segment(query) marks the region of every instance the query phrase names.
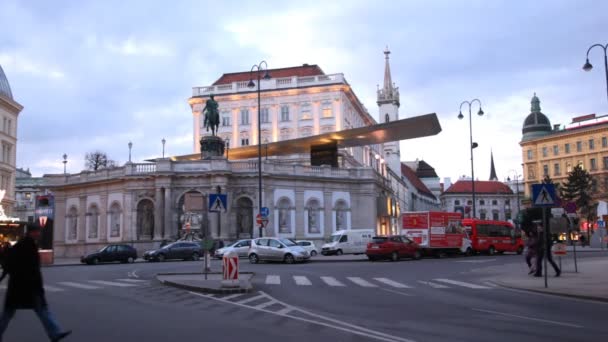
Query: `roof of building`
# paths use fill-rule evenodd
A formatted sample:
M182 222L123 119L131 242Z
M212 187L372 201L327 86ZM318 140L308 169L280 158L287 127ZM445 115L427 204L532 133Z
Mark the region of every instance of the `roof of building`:
M404 177L416 188L418 192L434 199L437 199L434 195L428 188L420 179L416 174L416 172L410 168L410 167L403 163L401 163L401 172Z
M531 102L531 112L526 118L523 125L522 131L523 137L522 139L523 141L532 139L541 136L549 134L553 130L550 121L546 115L541 112L540 101L535 92Z
M273 69L268 69L271 78L303 77L310 76L325 75L322 69L316 64L310 65L306 63L301 66ZM245 72L225 73L217 80L212 84L213 86L218 85L251 80L251 74L250 70Z
M493 155L493 152L491 152L491 165L490 176L489 180L492 181L497 181L498 179L496 171L495 166Z
M420 178L439 178L434 168L429 164L423 160L418 161L418 166L416 170L416 175Z
M0 64L0 95L2 95L12 100L13 100L13 96L11 90L10 85L6 76Z
M475 181L475 194L513 194L513 192L508 185L498 181ZM450 186L443 194L468 194L472 193L472 182L469 180L460 180Z

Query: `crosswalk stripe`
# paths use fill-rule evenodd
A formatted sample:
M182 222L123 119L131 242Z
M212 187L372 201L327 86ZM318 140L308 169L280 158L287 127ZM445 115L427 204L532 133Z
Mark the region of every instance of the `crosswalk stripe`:
M245 304L261 299L266 297L263 295L259 295L257 296L251 297L238 302L237 303L242 305Z
M235 298L245 295L245 293L237 293L235 294L230 295L220 298L224 300L229 300Z
M363 287L369 287L369 288L373 287L377 287L377 285L371 283L359 277L347 277L347 279L356 284Z
M430 286L433 288L449 288L449 286L446 286L444 285L431 282L423 281L418 281L419 283Z
M281 281L280 276L276 275L267 275L266 279L265 284L272 285L280 285L281 283Z
M344 287L345 285L341 282L336 279L337 278L326 276L322 276L321 278L327 285L332 286Z
M491 287L479 285L474 284L455 280L447 279L439 278L441 279L435 279L433 280L445 283L464 287L474 289L490 289Z
M137 279L127 278L125 279L117 279L117 281L119 281L131 283L141 283L148 282L147 280Z
M89 282L97 284L110 286L123 287L131 287L136 286L135 284L123 283L109 281L97 280L90 280Z
M293 278L297 285L304 286L308 286L312 285L312 284L309 279L305 276L293 276Z
M101 287L84 284L73 282L61 282L57 283L59 284L70 287L76 288L89 290L100 289L100 288Z
M396 288L400 288L402 289L407 288L411 288L410 286L397 282L387 278L374 278L374 280Z
M54 286L48 285L44 285L44 287L45 291L54 292L61 292L65 290Z

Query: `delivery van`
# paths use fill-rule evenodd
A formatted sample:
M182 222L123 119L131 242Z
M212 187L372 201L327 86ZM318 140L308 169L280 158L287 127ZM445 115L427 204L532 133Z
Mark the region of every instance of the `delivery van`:
M375 230L371 229L354 229L350 230L340 230L331 235L330 241L322 246L321 254L325 255L360 254L365 254L367 246L372 240L372 238L375 234Z

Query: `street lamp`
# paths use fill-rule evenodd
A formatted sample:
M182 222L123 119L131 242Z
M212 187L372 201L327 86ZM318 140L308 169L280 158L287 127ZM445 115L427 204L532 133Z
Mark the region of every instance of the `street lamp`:
M258 113L257 117L258 131L257 135L258 149L258 212L261 213L262 209L262 168L261 164L262 162L261 139L261 79L267 80L271 79L266 61L261 61L258 65L253 65L250 71L250 80L246 87L250 88L254 88L256 85L253 80L254 69L257 77L257 87ZM263 233L263 225L260 223L259 230L259 237L262 237ZM263 77L261 75L261 71L265 71ZM253 239L253 232L251 236Z
M64 153L63 156L63 160L62 162L64 166L64 175L67 174L67 164L68 160L67 162L68 155Z
M600 47L604 52L604 59L605 71L606 83L607 99L608 97L608 57L607 52L608 48L608 44L604 45L598 44L594 44L588 49L587 54L586 61L583 67L582 68L583 70L588 72L592 70L593 68L592 64L589 61L589 54L592 49L596 47Z
M467 104L469 110L470 142L471 177L472 185L473 218L476 218L476 201L475 186L474 167L474 163L473 150L479 145L475 142L473 142L472 135L472 104L476 101L479 105L479 110L477 114L480 116L484 115L482 108L481 101L477 99L473 99L472 101L465 101L461 103L459 112L458 119L463 119L464 117L462 113L462 109L463 105Z
M165 145L166 141L164 137L161 141L162 143L162 157L164 160L165 156Z
M128 162L131 163L131 152L133 145L134 144L130 141L128 144L129 152L129 158Z

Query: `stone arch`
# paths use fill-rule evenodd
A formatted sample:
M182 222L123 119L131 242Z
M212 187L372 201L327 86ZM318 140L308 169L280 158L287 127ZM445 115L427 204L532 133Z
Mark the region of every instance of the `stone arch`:
M246 196L240 196L235 201L236 210L235 210L237 226L237 239L241 237L241 235L245 235L249 236L253 238L253 212L254 202L250 197Z
M138 240L151 240L154 235L154 219L154 203L151 199L145 198L138 202L137 207L136 226L137 236Z
M176 223L177 227L178 236L181 237L189 233L202 237L207 230L208 226L207 213L208 210L207 195L201 191L196 189L188 189L179 195L177 203L177 210L178 214Z
M74 205L69 208L66 217L66 240L71 241L76 241L78 238L78 208Z
M108 229L109 238L120 238L122 229L121 230L122 224L122 207L120 203L116 201L113 201L109 208L108 215L109 216L107 222L109 222Z
M87 219L87 239L92 240L100 239L99 238L100 211L99 207L96 203L92 203L89 207L86 215Z

